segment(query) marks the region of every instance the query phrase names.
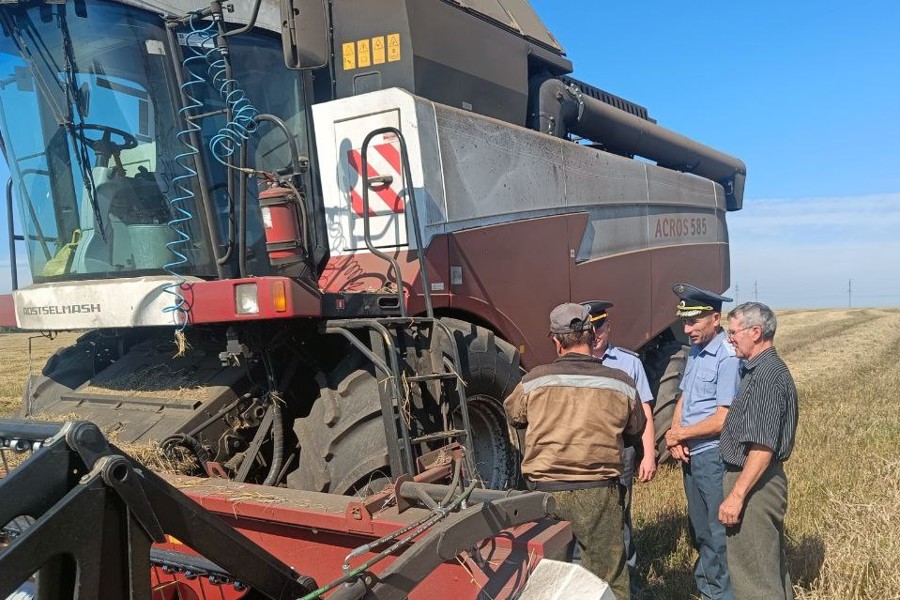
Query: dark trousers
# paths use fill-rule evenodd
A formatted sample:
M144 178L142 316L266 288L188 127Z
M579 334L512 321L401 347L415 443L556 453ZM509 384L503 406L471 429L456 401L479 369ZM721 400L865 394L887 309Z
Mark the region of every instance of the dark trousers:
M551 492L556 501L556 509L551 516L570 523L582 556L582 566L607 582L618 600L630 600L629 573L626 565L623 536L624 489L619 485L612 486Z
M699 554L694 571L695 582L702 598L706 600L734 600L726 556L726 543L725 528L718 519L718 509L723 500L723 483L724 467L718 447L690 456L690 462L682 465L690 528L693 543Z
M624 512L624 539L626 558L627 563L630 569L635 569L637 566L637 556L636 547L633 540L633 532L631 511L633 482L636 468L636 453L634 447L626 446L623 452L623 472L619 479L620 484L625 487Z
M793 600L793 593L784 550L784 519L787 508L787 479L781 463L777 462L771 465L763 474L746 499L741 521L737 526L727 528L727 543L729 564L735 598L739 600ZM732 490L741 471L730 471L725 472L724 491L726 495Z

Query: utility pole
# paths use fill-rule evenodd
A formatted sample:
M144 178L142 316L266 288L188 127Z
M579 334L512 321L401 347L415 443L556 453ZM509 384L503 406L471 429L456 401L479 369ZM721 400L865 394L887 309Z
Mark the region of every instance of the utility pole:
M740 304L740 288L739 283L735 283L735 302L736 304Z
M852 308L852 279L850 279L848 283L848 308Z
M758 290L757 281L754 281L754 290L753 292L754 302L758 302Z

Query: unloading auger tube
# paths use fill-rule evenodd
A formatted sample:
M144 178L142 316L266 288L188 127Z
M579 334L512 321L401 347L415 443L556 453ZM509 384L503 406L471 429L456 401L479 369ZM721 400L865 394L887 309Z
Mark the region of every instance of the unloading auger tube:
M656 161L660 166L697 175L721 184L725 190L729 210L739 210L742 205L747 166L742 161L659 125L652 121L627 112L583 92L580 88L593 89L578 81L567 79L549 79L540 84L538 95L539 113L535 129L557 137L565 137L571 133L595 142L609 152L629 156L640 156Z

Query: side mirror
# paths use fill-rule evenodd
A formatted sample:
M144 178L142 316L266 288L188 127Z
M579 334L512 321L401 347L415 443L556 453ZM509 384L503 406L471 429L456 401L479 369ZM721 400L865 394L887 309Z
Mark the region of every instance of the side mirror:
M282 40L285 63L288 68L301 70L319 68L327 65L330 55L329 32L327 0L280 0L282 24Z

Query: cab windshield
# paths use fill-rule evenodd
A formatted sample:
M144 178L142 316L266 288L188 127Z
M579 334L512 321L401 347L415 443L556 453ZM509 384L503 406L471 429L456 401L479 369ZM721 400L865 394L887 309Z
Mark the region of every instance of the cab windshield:
M211 44L186 30L178 33L178 55L173 62L163 19L158 15L112 2L89 1L75 5L41 3L0 6L0 134L13 181L33 282L161 274L168 268L184 274L213 278L218 257L229 258L226 249L235 234L234 199L229 197L225 166L211 157L207 144L226 123L221 95L207 80L207 70L200 70L201 81L190 92L203 107L194 109L202 143L197 145L207 179L201 183L178 110L183 103L173 64L181 66L182 58ZM284 69L279 39L255 33L231 38L233 75L259 112L280 115L300 141L305 140L299 77ZM281 131L270 131L249 141L251 163L259 169L278 170L291 161ZM248 266L260 275L268 269L254 185L250 185L247 231ZM215 223L206 223L200 201L203 190L211 200ZM221 245L213 249L210 231L214 231Z

